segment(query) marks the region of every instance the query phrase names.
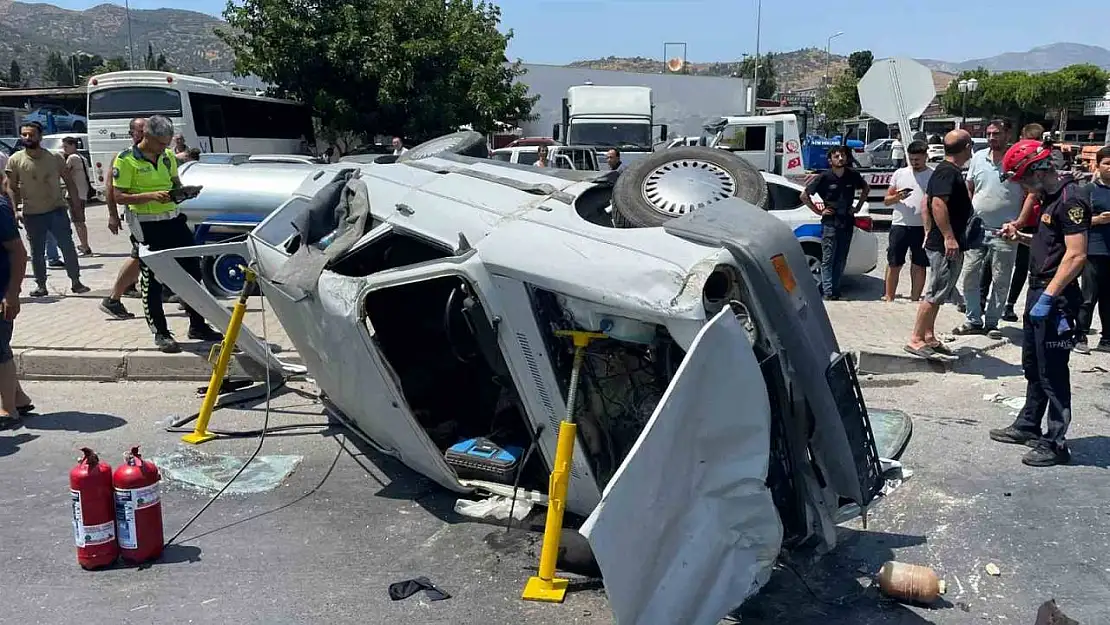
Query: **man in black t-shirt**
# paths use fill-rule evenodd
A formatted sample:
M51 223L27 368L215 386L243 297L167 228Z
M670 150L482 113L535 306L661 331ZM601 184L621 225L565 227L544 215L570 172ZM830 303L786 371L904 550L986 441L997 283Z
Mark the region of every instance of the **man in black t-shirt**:
M990 438L998 442L1025 445L1033 448L1021 459L1025 465L1041 467L1068 463L1071 456L1064 439L1071 421L1070 353L1075 344L1078 312L1082 296L1077 280L1085 265L1088 251L1088 234L1092 218L1090 202L1071 175L1058 176L1050 143L1024 139L1012 146L1003 159L1003 172L1019 183L1030 193L1039 193L1042 198L1041 216L1034 235L1022 233L1013 221L1003 226L1003 235L1030 245L1030 274L1023 326L1022 365L1027 384L1025 405L1011 426L990 431ZM1041 425L1047 411L1047 430L1042 434Z
M938 360L950 360L956 357L935 337L935 321L941 305L953 298L961 272L963 255L967 248L966 231L972 212L972 205L962 169L972 156L972 143L970 134L963 130L955 130L948 133L944 138L945 158L935 169L926 189L926 207L923 218L926 235L924 247L929 261L929 274L925 295L919 307L913 331L904 351L918 356Z
M855 215L863 206L871 189L859 173L849 167L850 153L846 146L835 146L828 151L828 158L831 168L809 183L801 195L803 203L822 217L822 290L825 300L834 300L840 298L840 281L846 264L855 227ZM825 205L819 209L811 197L816 194Z

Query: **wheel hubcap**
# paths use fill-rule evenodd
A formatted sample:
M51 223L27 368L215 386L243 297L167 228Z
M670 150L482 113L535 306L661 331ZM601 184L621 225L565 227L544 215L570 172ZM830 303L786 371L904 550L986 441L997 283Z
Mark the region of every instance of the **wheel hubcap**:
M658 213L672 217L681 216L712 203L735 195L737 188L737 181L727 170L713 163L705 161L683 159L666 163L649 172L642 185L643 198Z
M213 265L213 276L218 287L230 295L235 295L241 292L245 285L245 273L241 267L246 264L246 260L239 255L229 254L217 257Z
M807 261L812 277L819 286L821 284L822 270L821 263L821 259L811 256L807 256Z

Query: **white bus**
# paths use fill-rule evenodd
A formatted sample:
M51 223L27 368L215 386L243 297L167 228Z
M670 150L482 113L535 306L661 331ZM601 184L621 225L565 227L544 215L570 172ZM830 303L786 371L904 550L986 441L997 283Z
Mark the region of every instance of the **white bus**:
M260 96L255 90L230 85L206 78L154 71L120 71L91 76L88 85L88 138L94 172L94 186L102 193L114 156L130 146L129 127L131 119L159 114L171 118L177 132L183 135L188 145L204 152L263 154L307 154L314 140L311 110L300 103Z

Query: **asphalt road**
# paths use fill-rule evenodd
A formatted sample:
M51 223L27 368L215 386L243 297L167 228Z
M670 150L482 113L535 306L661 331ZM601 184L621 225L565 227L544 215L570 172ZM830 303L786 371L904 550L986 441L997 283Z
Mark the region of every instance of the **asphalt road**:
M602 589L585 582L561 605L526 603L518 594L537 563L537 535L462 519L452 512L455 497L390 460L373 453L325 422L318 405L291 392L274 399L272 425L311 422L315 427L272 434L262 455L291 454L302 457L294 472L272 491L221 497L151 568L85 572L75 564L66 479L80 446L89 445L115 465L129 446L140 443L149 455L164 455L181 448L176 435L163 432L166 423L199 407L194 385L179 383L40 383L28 384L40 412L17 429L0 430L0 525L10 528L10 539L0 542L4 623L69 623L75 621L127 623L317 623L484 624L611 623ZM915 474L871 509L867 531L855 520L842 527L839 548L815 562L800 559L775 573L770 584L741 610L744 625L1033 623L1037 606L1053 596L1068 615L1086 625L1110 622L1110 558L1107 510L1110 439L1102 434L1110 414L1107 372L1082 372L1097 365L1110 372L1110 355L1077 356L1073 367L1076 389L1072 466L1033 470L1020 464L1022 449L990 443L986 429L1007 424L1009 408L982 400L984 394L1022 395L1024 387L1016 367L1017 347L991 352L949 375L879 376L863 381L869 406L902 409L915 417L915 433L904 459ZM949 583L942 606L907 608L881 597L867 580L889 558L934 567ZM162 498L168 538L207 500L208 495L168 481ZM454 596L431 603L420 595L395 603L387 597L388 584L423 575ZM262 409L218 411L213 428L253 428L261 425ZM256 438L206 442L201 452L246 457L256 445ZM1002 576L988 576L983 567L996 563Z

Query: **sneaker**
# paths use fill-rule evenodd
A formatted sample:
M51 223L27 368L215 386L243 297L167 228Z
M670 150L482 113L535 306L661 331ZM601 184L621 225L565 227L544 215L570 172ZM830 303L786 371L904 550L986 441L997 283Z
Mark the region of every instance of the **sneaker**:
M1018 318L1015 312L1013 305L1006 305L1003 315L1001 317L1002 320L1008 322L1017 322Z
M998 327L988 327L986 334L991 339L996 340L1000 340L1004 338L1004 335Z
M206 325L204 326L190 327L188 333L188 339L195 340L210 342L218 342L222 341L224 337L221 333Z
M90 247L84 247L78 246L77 250L80 257L88 257L93 256L93 252Z
M29 297L46 297L49 293L45 285L39 285L29 293Z
M1041 467L1047 467L1058 465L1068 464L1071 458L1070 451L1065 444L1056 445L1049 441L1041 440L1034 445L1032 449L1023 456L1022 461L1026 466Z
M1086 355L1091 353L1091 349L1086 339L1078 340L1074 344L1073 350L1077 353Z
M48 261L48 266L51 268L64 268L65 264L63 260L59 259L52 259Z
M103 312L116 319L131 319L136 316L127 310L121 301L108 298L104 298L99 307Z
M164 353L179 353L181 350L180 346L169 332L157 332L154 337L154 342L158 349Z
M999 429L991 429L989 432L990 439L997 442L1009 444L1024 445L1032 447L1041 440L1041 434L1019 429L1013 426Z
M90 292L91 288L88 287L79 282L74 282L71 286L71 292L75 294L81 294Z
M127 288L123 293L123 297L132 298L136 299L141 298L141 293L133 286Z
M960 326L952 330L952 334L959 336L982 335L986 332L983 326L970 323L965 323Z

